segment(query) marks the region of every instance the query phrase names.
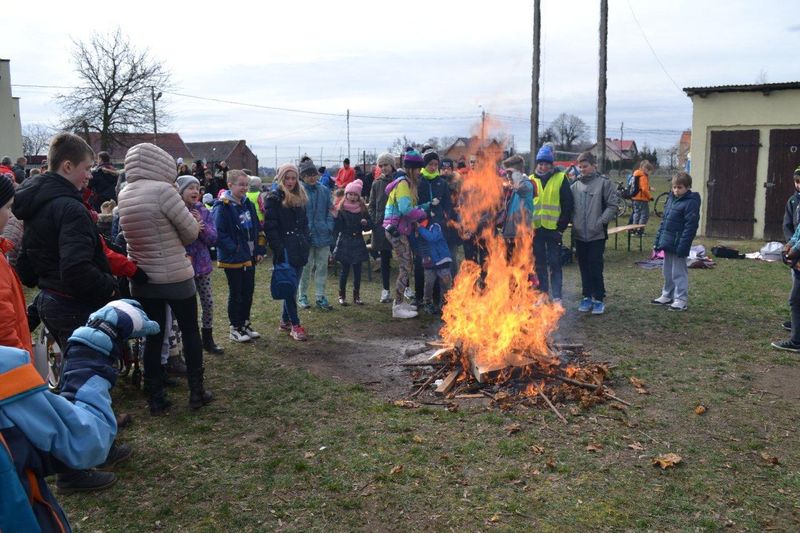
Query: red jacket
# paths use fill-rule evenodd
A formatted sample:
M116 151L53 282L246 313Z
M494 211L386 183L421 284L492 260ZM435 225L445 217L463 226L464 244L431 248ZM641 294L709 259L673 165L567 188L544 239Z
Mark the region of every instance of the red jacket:
M33 353L31 336L28 325L25 299L18 276L6 259L5 255L13 246L12 242L0 237L0 346L14 347Z
M338 188L344 188L348 184L355 180L355 171L353 167L346 168L343 166L338 170L335 182Z
M107 245L102 235L100 235L100 241L105 255L108 261L111 271L114 276L131 278L137 270L137 266L135 262L129 259L124 255L111 250Z

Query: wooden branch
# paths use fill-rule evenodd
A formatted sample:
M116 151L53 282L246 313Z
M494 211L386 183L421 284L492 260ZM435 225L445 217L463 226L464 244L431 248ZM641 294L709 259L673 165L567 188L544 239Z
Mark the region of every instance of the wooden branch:
M434 392L438 395L445 395L451 390L462 371L462 368L456 368L455 370L451 371Z
M538 395L543 398L548 405L551 409L564 424L568 424L567 420L557 409L551 401L546 395L542 389L544 388L536 386L535 389Z
M608 398L630 407L632 404L615 396L607 391L603 386L580 381L562 376L552 374L536 372L535 374L539 377L556 379L569 384L592 390L596 390L600 389L599 392Z
M408 398L414 398L420 394L424 389L438 377L444 373L447 367L443 366L433 374L413 393Z

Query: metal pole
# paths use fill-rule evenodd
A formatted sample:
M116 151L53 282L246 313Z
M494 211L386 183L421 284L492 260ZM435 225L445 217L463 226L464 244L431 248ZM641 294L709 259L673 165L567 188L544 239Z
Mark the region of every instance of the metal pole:
M349 160L350 158L350 153L351 155L350 146L350 112L348 108L347 110L347 119L346 117L347 125L347 154Z
M600 4L601 6L599 35L600 39L599 46L599 72L598 95L597 126L597 142L600 149L600 154L598 170L602 173L605 171L606 147L606 100L607 78L607 48L608 26L608 0L601 0Z
M535 158L539 143L538 131L539 129L539 89L540 67L540 37L541 21L540 0L534 0L533 41L532 91L531 120L530 141L529 168L534 168L535 164Z
M155 89L152 85L151 88L152 108L154 135L153 144L157 146L157 126L156 107L156 103Z

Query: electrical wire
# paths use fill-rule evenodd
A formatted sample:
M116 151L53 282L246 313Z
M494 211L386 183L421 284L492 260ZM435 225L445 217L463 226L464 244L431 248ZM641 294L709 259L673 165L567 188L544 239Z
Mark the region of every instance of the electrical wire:
M630 0L626 0L628 6L631 12L633 18L640 31L645 42L664 73L679 92L683 93L681 88L669 73L664 65L647 37L647 36L635 13Z

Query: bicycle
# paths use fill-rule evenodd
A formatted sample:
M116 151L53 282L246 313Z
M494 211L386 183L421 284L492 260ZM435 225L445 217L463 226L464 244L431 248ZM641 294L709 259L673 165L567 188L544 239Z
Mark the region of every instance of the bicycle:
M617 192L619 200L618 208L617 213L617 217L623 217L628 214L628 212L632 211L632 202L629 197L628 189L624 181L617 181Z
M662 193L655 199L653 209L655 215L660 218L662 217L665 206L669 196L669 191Z

